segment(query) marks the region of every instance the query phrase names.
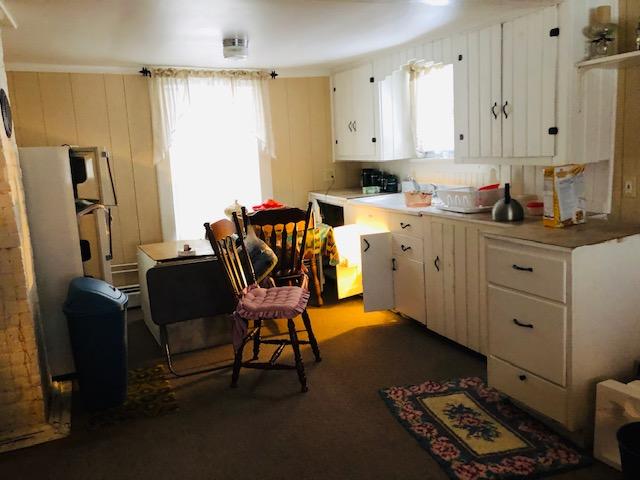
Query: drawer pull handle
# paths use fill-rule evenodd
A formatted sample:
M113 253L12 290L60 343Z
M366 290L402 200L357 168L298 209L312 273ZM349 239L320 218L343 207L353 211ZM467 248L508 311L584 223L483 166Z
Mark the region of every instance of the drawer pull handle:
M366 240L368 239L363 239L364 244L365 242L365 247L363 251L366 252L368 251L370 247L370 243Z
M407 223L406 224L402 222L400 222L400 225L402 229L407 229L405 228L411 227L411 224Z
M515 270L522 271L533 272L533 268L531 267L522 267L516 264L513 264L512 267Z
M522 323L515 318L513 319L513 323L520 327L533 329L534 328L533 324L528 324Z
M401 245L401 249L404 253L405 252L412 249L412 247L410 246Z
M518 380L525 381L527 379L526 375L522 374L520 374L518 378L520 379Z
M440 272L440 261L439 256L436 256L435 260L434 261L434 265L437 271Z
M396 259L394 258L392 258L392 271L396 271L397 270Z

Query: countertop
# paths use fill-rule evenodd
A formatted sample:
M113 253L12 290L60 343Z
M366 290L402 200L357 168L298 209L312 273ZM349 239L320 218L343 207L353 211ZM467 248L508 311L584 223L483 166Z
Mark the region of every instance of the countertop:
M517 228L507 229L500 231L499 236L530 241L570 249L621 239L633 235L640 234L640 225L632 224L626 224L598 218L588 218L586 223L563 228L552 228L542 226L541 221L519 225Z
M357 198L380 197L394 194L384 192L372 194L364 194L361 187L354 187L352 188L322 190L310 191L309 194L318 200L333 205L344 206L348 200Z
M441 210L434 206L426 207L411 208L404 205L404 197L400 194L394 194L381 197L348 199L349 204L379 208L383 210L419 216L426 215L455 220L487 225L496 228L491 234L511 238L530 241L562 248L572 249L580 247L619 239L633 235L640 234L640 224L622 223L605 219L588 217L586 223L563 228L551 228L542 226L542 217L526 217L522 222L493 222L490 212L465 214Z

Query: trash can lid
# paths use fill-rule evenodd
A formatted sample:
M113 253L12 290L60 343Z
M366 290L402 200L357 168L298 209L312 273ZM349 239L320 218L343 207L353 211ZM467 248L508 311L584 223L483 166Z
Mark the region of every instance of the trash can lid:
M67 298L63 309L65 314L78 315L96 315L110 313L117 311L121 311L125 306L128 300L127 295L115 287L101 280L90 277L76 277L70 283Z

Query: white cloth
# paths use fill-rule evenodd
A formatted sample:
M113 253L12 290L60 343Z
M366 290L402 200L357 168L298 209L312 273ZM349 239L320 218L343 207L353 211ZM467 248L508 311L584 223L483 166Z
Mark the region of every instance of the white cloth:
M158 180L163 237L165 241L203 237L203 223L224 217L224 208L237 199L243 205L258 204L271 193L270 159L274 155L265 75L259 72L156 69L153 73L150 91L153 123L154 155Z
M453 69L452 65L436 64L437 65L418 66L410 65L410 97L412 124L412 129L417 157L434 157L452 158L454 149L454 132Z

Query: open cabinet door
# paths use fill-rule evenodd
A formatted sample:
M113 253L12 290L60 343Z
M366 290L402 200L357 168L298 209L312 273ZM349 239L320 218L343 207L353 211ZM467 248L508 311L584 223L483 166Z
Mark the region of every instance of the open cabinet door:
M361 235L362 280L364 304L364 311L367 312L390 309L394 308L393 270L392 249L392 234L388 232L381 232Z

